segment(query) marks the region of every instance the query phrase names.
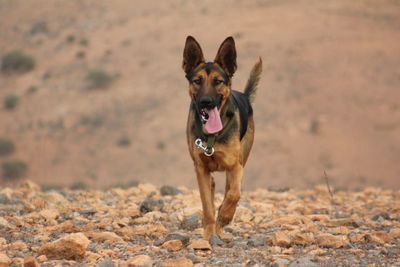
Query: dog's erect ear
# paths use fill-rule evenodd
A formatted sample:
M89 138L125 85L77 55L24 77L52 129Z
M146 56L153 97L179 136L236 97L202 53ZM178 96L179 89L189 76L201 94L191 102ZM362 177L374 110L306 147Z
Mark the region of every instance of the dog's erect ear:
M183 54L183 62L182 67L186 74L188 74L197 66L201 63L205 61L204 58L201 48L199 44L192 36L187 36L185 46Z
M216 57L214 61L220 65L227 73L230 77L232 77L237 68L236 59L236 51L234 39L231 37L229 37L224 40L219 49L217 53Z

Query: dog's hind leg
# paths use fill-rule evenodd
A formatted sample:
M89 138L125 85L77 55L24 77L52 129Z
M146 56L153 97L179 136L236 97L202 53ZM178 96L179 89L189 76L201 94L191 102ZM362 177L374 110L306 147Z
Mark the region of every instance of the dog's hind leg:
M209 171L202 166L196 166L197 181L199 186L201 199L202 203L203 213L203 225L204 231L203 235L204 239L208 240L208 239L211 234L215 234L215 212L214 199L215 185L214 180Z
M226 190L224 199L219 209L216 228L216 232L219 234L223 232L223 227L230 223L232 220L236 210L237 204L240 198L241 194L241 185L243 173L243 168L241 164L237 163L229 170L227 170L226 181Z

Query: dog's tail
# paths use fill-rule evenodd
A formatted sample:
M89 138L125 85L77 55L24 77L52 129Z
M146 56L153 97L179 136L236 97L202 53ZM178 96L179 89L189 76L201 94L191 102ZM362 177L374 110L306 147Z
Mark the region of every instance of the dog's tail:
M251 104L254 100L256 91L257 91L257 86L259 82L261 73L262 71L262 60L260 56L259 60L254 66L250 73L250 76L247 82L246 86L244 90L244 94L246 95L250 102Z

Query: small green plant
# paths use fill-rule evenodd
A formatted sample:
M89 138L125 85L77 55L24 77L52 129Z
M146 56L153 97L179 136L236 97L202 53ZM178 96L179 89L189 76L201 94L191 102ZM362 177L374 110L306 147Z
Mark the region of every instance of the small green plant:
M124 136L123 136L119 138L117 142L117 145L122 147L126 147L130 145L131 143L130 139L128 138L130 137Z
M3 177L9 180L21 178L26 172L28 167L27 163L23 162L25 161L17 160L10 160L2 163Z
M31 94L36 92L38 89L36 86L31 86L27 89L27 93Z
M68 35L66 39L68 43L73 43L75 40L76 39L74 35L70 34L71 35Z
M86 54L84 51L79 51L76 53L76 57L80 59L81 59L85 58Z
M108 86L114 80L114 76L105 71L100 69L95 69L97 70L91 70L86 77L89 83L89 87L93 89L104 88Z
M0 156L6 156L12 154L15 150L15 145L13 141L5 138L0 138Z
M79 43L80 45L84 46L88 46L89 45L89 41L86 39L81 39Z
M12 110L18 105L19 101L19 97L16 95L9 95L4 99L4 103L3 104L5 109L10 110Z
M29 71L33 69L35 65L35 61L33 57L19 50L15 50L5 54L2 58L1 69L2 72L19 72L21 73Z

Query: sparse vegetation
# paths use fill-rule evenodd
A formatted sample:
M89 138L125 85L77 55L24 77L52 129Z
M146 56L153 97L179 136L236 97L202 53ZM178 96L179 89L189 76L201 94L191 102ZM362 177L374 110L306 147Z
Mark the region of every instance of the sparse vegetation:
M69 35L68 35L66 39L68 43L73 43L75 40L75 36L71 34Z
M85 58L86 54L84 51L79 51L76 53L76 57L80 59L81 59Z
M81 125L94 127L98 127L102 125L103 125L104 121L105 120L103 115L97 113L95 114L89 115L85 115L81 117L80 122Z
M19 50L15 50L5 54L2 58L1 69L2 72L19 72L21 73L29 71L33 69L35 65L35 61L33 57Z
M81 39L79 43L80 45L84 46L88 46L89 42L87 39Z
M30 86L27 90L27 92L31 94L32 93L34 93L39 89L35 86Z
M16 179L20 178L24 176L27 170L28 166L24 161L13 159L15 160L9 160L2 163L3 175L4 178L10 180Z
M157 145L156 145L159 150L161 151L165 150L166 145L165 144L163 141L161 141L157 142Z
M130 137L124 136L123 136L119 138L117 142L117 145L123 147L129 146L131 143L130 139L128 138Z
M0 156L6 156L12 154L15 150L15 145L13 141L9 139L5 138L0 138Z
M9 95L4 99L4 103L3 104L5 109L10 110L12 110L18 105L19 101L19 97L16 95Z
M94 89L104 88L108 86L114 80L114 76L103 70L99 69L94 69L96 70L91 70L86 77L89 83L89 88Z
M70 187L70 189L75 190L84 190L88 189L88 185L83 181L77 181L73 183Z

